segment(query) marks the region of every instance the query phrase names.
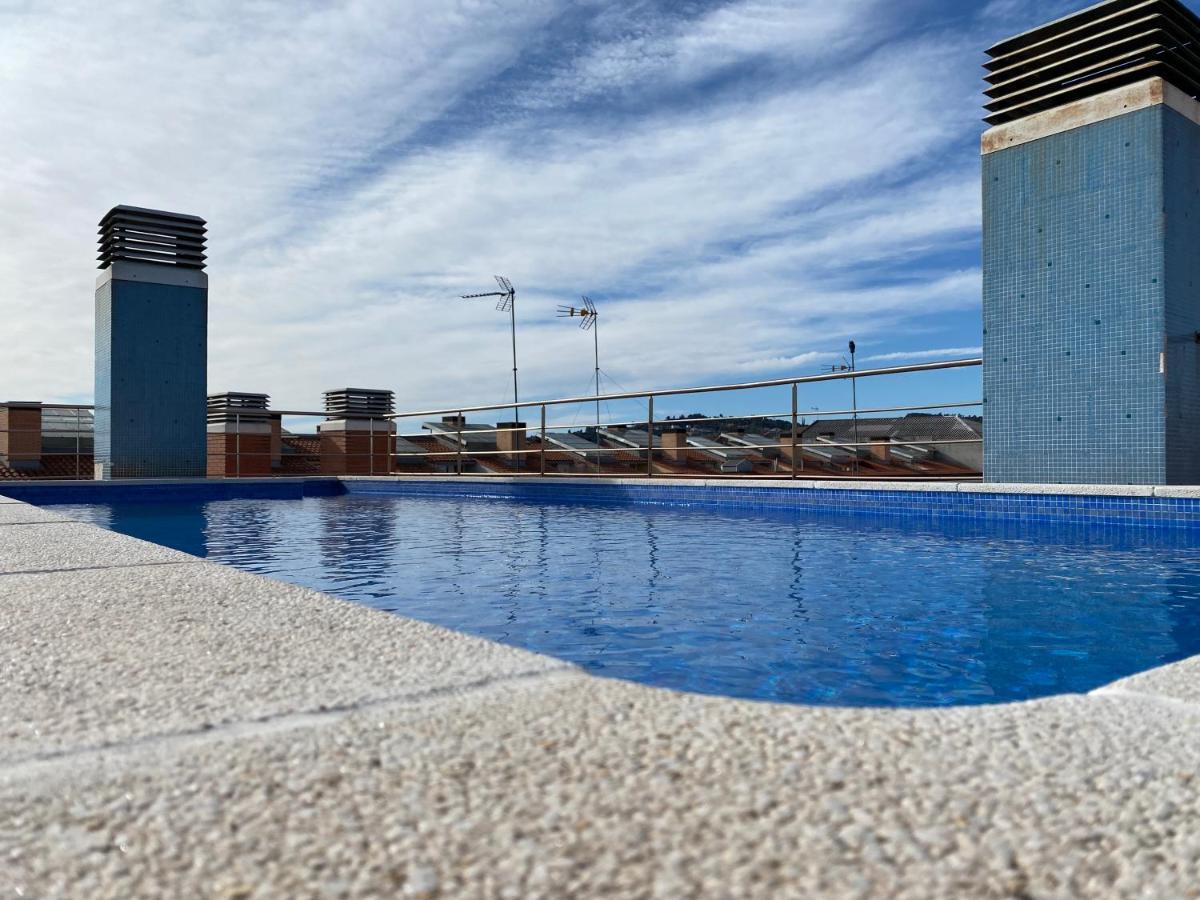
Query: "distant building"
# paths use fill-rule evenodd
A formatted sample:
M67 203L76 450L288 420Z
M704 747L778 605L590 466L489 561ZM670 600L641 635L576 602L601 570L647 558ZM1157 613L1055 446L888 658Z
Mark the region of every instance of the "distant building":
M17 478L90 478L93 470L93 411L88 407L61 405L44 405L38 401L0 403L0 479Z
M988 130L983 136L983 274L985 479L994 482L1200 484L1200 189L1200 59L1200 20L1176 0L1112 0L996 44L989 51Z

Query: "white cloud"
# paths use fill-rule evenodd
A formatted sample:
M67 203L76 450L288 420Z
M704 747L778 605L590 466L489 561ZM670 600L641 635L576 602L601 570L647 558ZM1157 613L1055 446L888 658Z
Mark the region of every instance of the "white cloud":
M913 351L900 351L863 357L860 361L873 363L886 362L931 360L945 360L978 356L982 353L982 347L977 346L959 347L932 349Z
M709 106L667 106L621 122L527 110L519 95L511 112L434 140L428 134L463 122L462 101L520 59L522 47L562 11L550 3L354 2L336 5L208 4L188 10L148 4L56 6L0 15L0 78L16 89L0 92L0 117L19 126L0 135L0 313L13 337L0 372L0 393L49 400L91 394L91 288L95 222L112 204L124 202L202 214L210 221L210 387L270 392L288 408L313 407L323 389L352 383L396 388L402 408L506 399L507 321L487 305L454 300L460 292L487 289L494 271L518 284L522 381L525 394L574 393L591 373L589 337L552 318L554 305L585 291L601 298L601 362L618 380L637 387L701 382L730 372L785 371L857 337L912 327L928 315L977 305L979 272L969 265L914 272L902 262L971 239L978 224L978 178L970 165L933 163L975 127L974 71L962 81L941 77L947 69L975 64L968 43L906 36L828 75L806 69ZM621 35L551 87L577 98L604 84L684 83L737 60L812 55L863 37L849 34L850 20L876 4L738 3L655 37L654 61L596 75L592 60L623 55Z
M880 0L843 0L834 4L824 0L748 0L715 9L697 21L683 23L671 18L653 18L643 21L605 22L616 34L565 66L558 76L530 93L525 100L541 105L633 88L659 90L689 83L733 65L755 61L775 60L810 66L835 55L867 44L884 30L892 6Z

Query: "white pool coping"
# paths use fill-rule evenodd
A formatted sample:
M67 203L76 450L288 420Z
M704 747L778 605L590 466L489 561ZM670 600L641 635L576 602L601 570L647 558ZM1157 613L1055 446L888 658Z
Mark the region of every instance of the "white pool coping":
M915 480L887 481L876 479L808 479L729 477L724 478L622 477L572 475L480 475L407 474L401 475L284 476L257 478L140 479L124 481L86 481L87 486L102 489L118 489L132 485L185 485L221 483L240 484L268 484L339 481L468 484L517 484L544 485L556 483L625 486L744 487L784 490L835 490L896 492L900 491L990 494L1180 498L1200 500L1200 486L1186 485L1179 486L1083 484L988 483L977 481L927 481ZM82 483L74 480L27 480L0 483L0 503L6 483L17 487L70 487Z
M736 477L722 478L674 478L665 476L626 478L595 476L523 476L415 474L382 476L339 476L341 481L383 481L406 482L528 484L564 483L633 486L745 487L787 490L805 490L809 489L894 492L899 491L991 494L1200 498L1200 486L1105 485L990 483L975 481L885 481L877 479L764 479Z
M1183 896L1200 884L1200 656L1123 680L1093 692L998 706L897 710L788 706L692 695L593 677L561 662L230 569L9 500L0 519L0 649L0 896L294 896L326 892L350 896L979 896Z

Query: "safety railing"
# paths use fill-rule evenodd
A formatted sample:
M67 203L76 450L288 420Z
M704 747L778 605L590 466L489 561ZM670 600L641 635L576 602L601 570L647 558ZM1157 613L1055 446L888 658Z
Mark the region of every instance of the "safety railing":
M402 412L387 417L354 419L333 430L326 412L313 410L229 411L208 434L208 477L282 477L306 475L432 475L727 478L785 478L874 477L890 479L978 478L982 463L982 439L978 427L981 399L857 406L858 389L847 392L852 403L809 408L806 392L869 380L978 367L983 360L972 358L852 371L842 371L762 381L463 406ZM663 416L664 398L766 391L785 390L774 411ZM0 453L0 477L92 478L92 462L86 428L76 428L74 446L43 453L41 471L7 469ZM585 406L590 410L619 403L640 403L645 413L597 417L589 423L556 421L555 411ZM879 417L898 418L913 416L928 432L892 428L898 435L880 436ZM468 422L467 418L490 412L508 419L519 410L535 422ZM836 419L850 423L831 435L812 434L811 420ZM320 432L282 427L286 420L325 420ZM426 419L422 433L397 434L397 423ZM72 409L90 412L90 407L43 404L43 410ZM46 462L64 454L73 464ZM0 451L8 446L0 425Z
M616 393L401 412L389 417L395 421L449 417L432 436L420 436L427 445L434 438L445 448L393 453L394 466L441 461L443 473L483 475L657 476L713 478L726 477L822 478L848 475L896 478L978 478L982 463L982 435L970 428L971 437L925 437L908 440L805 440L800 433L809 420L845 415L865 432L880 415L982 409L982 400L801 410L799 397L803 386L982 366L980 357L853 371L842 371L763 381ZM748 391L790 387L791 405L787 411L656 418L655 398ZM687 435L708 424L731 422L783 422L783 431L775 439L741 444L708 440L699 445L666 437L681 428ZM603 404L618 401L643 401L647 416L603 421L587 425L548 422L548 410L559 407ZM466 424L467 415L520 409L535 412L538 424L522 423L518 426ZM943 465L887 465L884 460L936 456ZM470 449L468 440L494 434L496 447ZM739 472L723 471L722 455L730 462L739 457L750 464ZM637 439L623 443L620 431L643 428ZM574 433L576 440L554 441L556 431ZM977 460L964 459L972 455L954 451L972 447ZM579 435L590 433L595 437L584 446ZM696 464L697 457L709 457L709 467ZM522 446L533 435L538 447ZM589 464L557 465L565 459ZM508 447L498 446L501 438L508 439ZM419 436L401 436L411 442Z

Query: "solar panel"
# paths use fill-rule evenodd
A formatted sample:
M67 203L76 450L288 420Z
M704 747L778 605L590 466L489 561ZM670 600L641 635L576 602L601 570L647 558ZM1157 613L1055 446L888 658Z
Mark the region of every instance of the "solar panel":
M421 426L430 431L436 436L446 439L454 443L459 443L459 432L461 431L462 443L466 449L485 449L494 448L496 441L494 426L483 424L464 424L460 427L456 425L440 422L426 422ZM482 435L476 432L484 432Z
M547 434L546 438L549 443L580 455L584 455L601 450L600 446L577 435L568 433L569 434Z
M94 414L89 408L43 408L42 417L42 428L43 434L63 434L91 436L94 428Z
M397 436L395 439L395 452L402 462L417 462L423 460L428 452L425 449L418 445L402 437Z
M689 437L687 443L692 446L718 458L726 460L736 460L745 459L749 453L746 449L728 446L704 437Z
M803 452L824 460L835 463L847 463L851 460L851 455L841 448L833 447L817 447L811 444L805 444L802 448Z
M721 433L721 439L738 445L761 449L774 447L786 441L783 439L773 439L762 435L747 433Z
M647 432L643 430L631 429L619 430L600 428L600 434L609 439L621 444L638 449L644 449L648 447L649 441Z

